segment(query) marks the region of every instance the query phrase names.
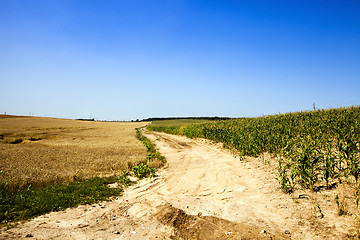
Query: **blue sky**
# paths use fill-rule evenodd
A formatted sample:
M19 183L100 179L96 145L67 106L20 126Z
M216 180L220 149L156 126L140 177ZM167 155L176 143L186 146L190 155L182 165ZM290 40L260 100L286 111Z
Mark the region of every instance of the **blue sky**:
M130 0L105 1L83 0L0 0L0 113L68 118L83 118L92 117L105 120L128 120L140 118L174 116L213 116L246 117L306 110L310 110L314 102L320 108L360 105L360 1L295 1L272 1L268 0L230 1Z

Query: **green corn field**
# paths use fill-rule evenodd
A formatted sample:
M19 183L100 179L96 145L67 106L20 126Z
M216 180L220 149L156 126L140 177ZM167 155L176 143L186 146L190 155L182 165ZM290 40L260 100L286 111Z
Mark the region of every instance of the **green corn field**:
M360 107L343 108L281 114L254 118L244 118L188 125L164 126L157 126L155 122L148 126L149 130L160 131L173 134L180 134L192 138L200 137L223 143L225 147L236 149L242 156L258 156L263 153L269 153L278 160L278 178L280 186L285 192L294 193L296 187L314 190L320 186L330 187L344 179L352 179L354 183L358 185L360 174Z

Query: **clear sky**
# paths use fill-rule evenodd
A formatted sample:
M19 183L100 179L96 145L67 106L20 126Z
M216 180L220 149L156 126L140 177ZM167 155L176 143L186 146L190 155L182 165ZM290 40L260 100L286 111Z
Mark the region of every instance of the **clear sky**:
M306 110L311 110L313 102L320 108L360 105L360 2L343 0L336 1L328 0L249 0L245 1L179 0L105 0L0 0L0 113L59 117L64 118L92 118L106 120L128 120L140 118L174 116L213 116L246 117Z

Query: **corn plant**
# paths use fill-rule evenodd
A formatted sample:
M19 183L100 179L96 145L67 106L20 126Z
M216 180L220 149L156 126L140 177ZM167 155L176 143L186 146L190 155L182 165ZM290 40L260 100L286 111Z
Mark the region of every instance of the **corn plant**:
M281 190L287 193L289 189L289 180L287 174L288 166L283 159L280 159L278 163L278 173L279 177L278 179L280 186Z
M326 182L326 183L329 188L329 184L330 180L336 177L336 164L337 166L336 156L332 151L331 146L332 146L330 142L326 147L326 152L325 150L322 156L323 177Z
M205 138L222 143L225 147L236 149L241 156L259 156L265 152L280 156L278 170L280 187L288 192L297 184L304 188L315 190L317 185L323 180L327 186L334 180L340 181L344 177L353 177L358 184L360 174L360 107L343 108L282 114L256 118L243 118L189 125L165 126L158 126L151 124L148 128L152 130L185 135L192 138L197 137Z

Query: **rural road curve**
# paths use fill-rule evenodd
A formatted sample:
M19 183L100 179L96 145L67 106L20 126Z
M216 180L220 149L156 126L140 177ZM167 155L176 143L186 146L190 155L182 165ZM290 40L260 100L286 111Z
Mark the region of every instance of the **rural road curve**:
M32 235L34 239L291 239L335 239L342 234L340 229L331 228L327 229L306 213L305 209L313 209L313 203L298 204L292 201L289 195L284 194L279 190L274 166L266 164L258 159L248 158L242 161L221 146L201 139L193 139L161 133L152 132L145 135L153 141L167 160L167 166L157 172L155 178L142 180L136 185L128 188L123 195L111 201L98 204L82 206L72 209L43 215L9 230L0 232L0 239L12 238L17 239Z

